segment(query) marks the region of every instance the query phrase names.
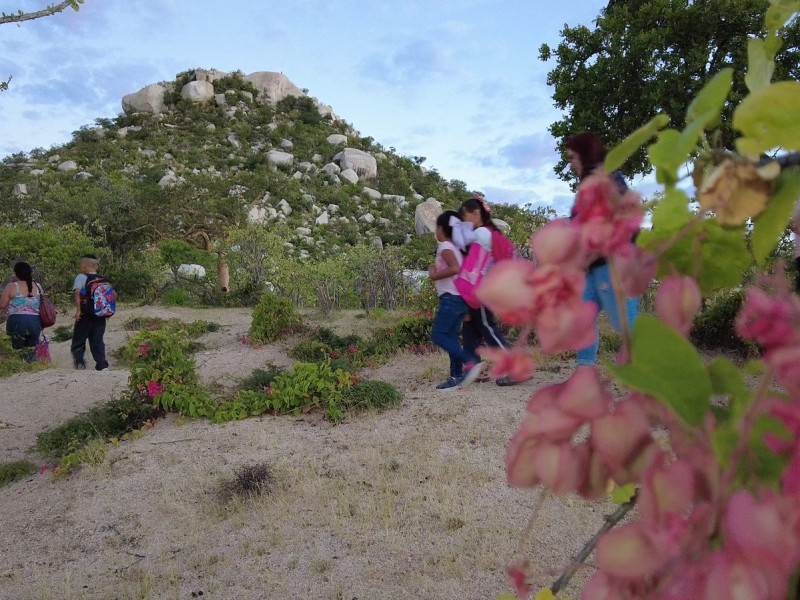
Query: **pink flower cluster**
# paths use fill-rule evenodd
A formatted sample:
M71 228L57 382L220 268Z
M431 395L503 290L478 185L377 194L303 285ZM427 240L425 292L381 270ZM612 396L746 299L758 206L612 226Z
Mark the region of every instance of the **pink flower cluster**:
M148 397L152 399L159 395L163 392L163 386L158 382L153 380L149 380L147 384L147 393Z
M536 264L520 259L501 261L485 276L477 292L478 299L504 321L513 325L531 325L535 331L542 351L549 354L580 349L593 343L596 337L594 322L597 315L596 304L582 300L585 282L584 273L587 266L598 257L620 257L626 288L646 287L655 270L655 260L642 254L630 241L641 223L642 211L639 195L633 192L620 193L616 183L607 174L596 174L585 179L579 188L573 218L553 220L532 236L530 246L537 260Z

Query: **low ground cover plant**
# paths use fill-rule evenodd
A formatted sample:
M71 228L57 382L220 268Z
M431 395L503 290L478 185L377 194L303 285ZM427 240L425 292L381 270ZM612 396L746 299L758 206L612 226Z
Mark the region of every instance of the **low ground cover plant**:
M0 488L6 485L23 479L37 472L37 465L25 460L21 460L0 464Z
M272 342L282 336L300 329L302 325L302 319L290 299L271 293L265 293L254 309L249 337L249 341L253 343L264 344Z

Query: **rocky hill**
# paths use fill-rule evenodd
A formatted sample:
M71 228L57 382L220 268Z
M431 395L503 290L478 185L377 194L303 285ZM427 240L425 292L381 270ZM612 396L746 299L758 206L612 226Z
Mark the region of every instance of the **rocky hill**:
M110 256L127 264L167 240L185 240L207 251L225 254L224 241L233 229L261 226L280 235L285 256L299 260L320 260L354 246L405 246L417 235L431 231L435 217L444 208L457 206L469 194L463 182L445 180L435 171L422 168L424 158L398 156L335 115L332 108L309 96L281 73L257 72L248 75L195 68L177 75L174 81L153 84L122 98L123 113L113 119L99 119L75 132L71 142L46 150L42 148L4 158L0 167L0 217L5 227L33 226L80 233Z

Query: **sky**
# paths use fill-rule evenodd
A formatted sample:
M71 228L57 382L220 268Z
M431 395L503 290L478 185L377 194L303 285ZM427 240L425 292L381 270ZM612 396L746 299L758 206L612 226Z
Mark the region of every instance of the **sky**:
M546 127L561 116L553 106L546 76L553 64L537 60L540 44L557 45L563 25L591 24L608 0L338 0L86 0L78 13L69 10L45 19L0 27L0 77L13 76L9 91L0 94L0 156L66 142L77 128L121 113L121 97L157 81L172 80L178 72L197 67L234 71L281 71L362 133L405 156L425 156L425 167L436 169L444 178L464 180L470 190L482 190L490 201L551 206L564 215L573 201L569 187L552 172L558 159L557 146ZM54 0L0 0L0 11L37 10Z

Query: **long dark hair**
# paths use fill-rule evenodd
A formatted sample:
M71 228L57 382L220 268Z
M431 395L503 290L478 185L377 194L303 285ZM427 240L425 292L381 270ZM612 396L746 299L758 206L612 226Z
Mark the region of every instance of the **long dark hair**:
M476 209L480 211L481 222L483 226L493 230L497 230L497 227L493 223L488 203L481 197L475 196L463 202L459 211L462 216L466 212L474 212Z
M450 222L451 217L460 218L458 212L451 210L447 210L440 214L437 218L436 223L437 227L441 227L445 235L448 240L452 240L453 228Z
M565 145L567 149L577 154L581 162L582 172L578 178L582 179L586 177L598 166L604 161L607 153L605 145L597 134L590 132L582 132L568 138Z
M24 281L28 286L28 295L29 297L33 296L33 289L32 268L30 264L26 262L20 261L15 264L13 268L14 273L18 280Z

